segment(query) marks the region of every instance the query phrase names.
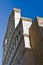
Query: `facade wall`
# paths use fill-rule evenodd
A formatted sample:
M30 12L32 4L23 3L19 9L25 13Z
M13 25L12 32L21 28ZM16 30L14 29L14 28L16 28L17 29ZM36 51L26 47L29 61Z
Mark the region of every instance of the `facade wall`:
M22 32L23 34L22 26L21 21L20 23L17 28L17 30L16 28L13 34L12 38L10 42L11 42L9 47L8 52L6 58L5 65L7 64L10 65L10 63L11 63L13 58L15 54L16 52L17 54L17 50L19 45L22 38ZM6 64L6 62L7 62L7 63Z
M5 35L4 41L3 44L3 65L5 62L7 53L11 40L13 33L14 28L15 30L14 25L14 19L13 12L12 12L9 18L7 28Z
M24 40L25 44L25 48L30 48L31 49L29 37L29 28L31 27L32 21L31 19L22 18L22 20L23 30Z
M15 12L14 14L15 24L15 29L19 23L21 15L20 12Z
M31 51L25 51L25 53L21 59L20 64L21 65L35 65L35 60L34 59L33 52Z
M20 61L23 56L23 53L22 55L24 48L24 44L22 43L24 43L23 39L22 39L18 49L17 50L16 55L15 55L11 65L20 65Z
M43 65L43 39L41 35L40 28L38 24L37 19L35 21L30 28L30 43L33 50L34 55L36 63L36 65Z
M40 30L42 38L43 38L43 27L40 27Z
M37 17L37 21L40 28L41 35L43 38L43 18L39 17Z
M28 18L21 17L20 10L21 9L13 9L13 10L9 18L9 19L6 32L3 44L3 65L43 65L43 33L42 35L43 31L43 27L42 23L40 26L39 21L38 19L37 20L36 18L34 23L32 23L32 20ZM40 21L43 21L43 19L41 20Z

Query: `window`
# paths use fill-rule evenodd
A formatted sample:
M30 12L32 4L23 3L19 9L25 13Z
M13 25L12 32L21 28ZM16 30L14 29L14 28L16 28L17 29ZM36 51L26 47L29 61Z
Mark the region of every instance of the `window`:
M19 64L20 63L18 59L17 63Z
M5 44L7 44L7 39L5 39Z
M18 33L21 37L21 31L20 31Z
M15 45L16 47L16 43L15 41Z
M11 48L10 54L12 54L12 50Z
M9 61L9 58L6 60Z
M18 42L18 34L16 38L17 40Z
M9 59L11 57L9 53L8 58Z
M15 45L18 43L18 35L16 36Z

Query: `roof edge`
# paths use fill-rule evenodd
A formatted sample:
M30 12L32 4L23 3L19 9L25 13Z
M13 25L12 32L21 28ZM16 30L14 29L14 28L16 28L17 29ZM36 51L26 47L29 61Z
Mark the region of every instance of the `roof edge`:
M32 19L30 18L25 17L21 17L22 20L28 21L32 21Z

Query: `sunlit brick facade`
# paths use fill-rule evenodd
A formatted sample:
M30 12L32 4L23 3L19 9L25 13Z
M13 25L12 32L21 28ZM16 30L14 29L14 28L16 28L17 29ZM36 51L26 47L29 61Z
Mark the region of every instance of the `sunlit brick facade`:
M33 52L35 60L35 64L38 65L43 65L43 18L39 17L36 17L30 28L29 33L30 31L30 43L33 50Z

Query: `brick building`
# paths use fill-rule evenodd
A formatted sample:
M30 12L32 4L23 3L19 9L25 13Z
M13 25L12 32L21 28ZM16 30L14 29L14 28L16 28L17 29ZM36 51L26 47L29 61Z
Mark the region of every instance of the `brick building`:
M7 30L6 31L3 43L3 65L41 65L42 62L43 64L43 51L42 53L43 49L42 51L43 45L42 47L43 43L40 42L42 41L43 42L42 38L43 40L43 33L42 35L43 31L43 27L42 29L43 25L41 27L39 23L40 19L39 17L36 17L35 21L36 22L32 23L32 19L30 18L21 17L21 10L19 9L13 8L8 20ZM41 21L43 20L41 17ZM42 61L40 61L41 58ZM38 40L37 38L38 36Z
M43 18L39 17L36 17L30 28L29 33L30 31L30 42L34 55L36 63L36 65L43 65Z

